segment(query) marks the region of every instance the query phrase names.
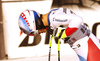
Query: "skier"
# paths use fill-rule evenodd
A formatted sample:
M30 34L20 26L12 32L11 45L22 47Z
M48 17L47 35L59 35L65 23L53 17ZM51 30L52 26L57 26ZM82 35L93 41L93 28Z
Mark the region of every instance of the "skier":
M27 10L21 13L20 17L19 18L19 26L22 32L23 31L25 34L35 36L41 33L46 32L47 28L48 30L49 28L50 34L53 34L53 29L55 29L60 26L66 29L57 29L59 30L55 33L55 37L56 39L60 38L67 42L71 47L77 54L77 57L78 55L80 61L100 61L100 45L99 41L100 42L90 31L86 25L84 25L83 20L82 18L74 13L69 9L65 8L55 8L57 9L52 9L49 13L45 14L40 14L33 10Z

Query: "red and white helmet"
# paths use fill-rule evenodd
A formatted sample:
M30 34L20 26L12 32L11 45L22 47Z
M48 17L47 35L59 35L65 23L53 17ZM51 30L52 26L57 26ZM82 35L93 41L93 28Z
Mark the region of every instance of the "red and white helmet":
M36 27L37 27L36 23L38 18L39 20L40 18L39 14L36 13L38 12L31 10L26 10L20 14L19 18L19 22L17 23L19 23L19 27L21 30L23 32L28 35L33 35L33 36L39 33L38 32L38 31Z

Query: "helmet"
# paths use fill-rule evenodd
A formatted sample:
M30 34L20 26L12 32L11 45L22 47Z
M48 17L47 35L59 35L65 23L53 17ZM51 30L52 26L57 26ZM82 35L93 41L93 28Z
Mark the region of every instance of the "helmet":
M35 24L37 24L37 20L38 18L40 22L41 21L39 16L40 15L36 13L38 12L31 10L26 10L20 14L18 22L20 30L23 32L28 35L33 35L33 36L37 34L38 34L38 30L36 29L39 29L39 26ZM43 23L42 24L43 26ZM37 28L37 26L38 26L38 27Z

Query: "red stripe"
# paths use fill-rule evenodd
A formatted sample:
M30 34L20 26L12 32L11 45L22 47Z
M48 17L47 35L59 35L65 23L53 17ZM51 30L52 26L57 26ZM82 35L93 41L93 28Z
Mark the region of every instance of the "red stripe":
M100 50L94 43L91 38L89 38L88 43L88 50L87 61L100 61Z
M27 10L29 14L30 16L30 12L31 11Z
M24 20L25 20L29 27L30 25L24 13L21 14L21 15Z
M21 36L23 32L21 30L20 32L20 36Z
M77 30L79 28L70 28L68 27L65 31L66 35L69 36Z

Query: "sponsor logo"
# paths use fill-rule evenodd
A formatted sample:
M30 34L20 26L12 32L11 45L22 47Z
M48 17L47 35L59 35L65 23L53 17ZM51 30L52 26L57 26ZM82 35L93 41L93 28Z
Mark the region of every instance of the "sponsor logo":
M64 22L69 21L66 19L62 20L60 19L56 19L53 21Z

